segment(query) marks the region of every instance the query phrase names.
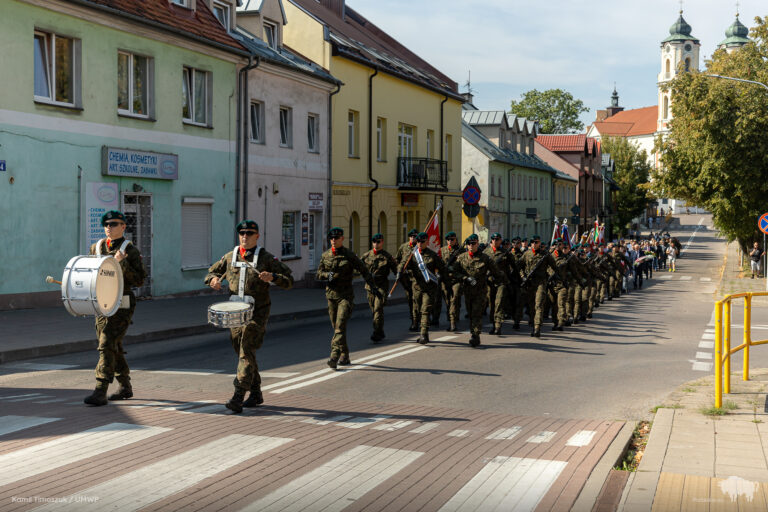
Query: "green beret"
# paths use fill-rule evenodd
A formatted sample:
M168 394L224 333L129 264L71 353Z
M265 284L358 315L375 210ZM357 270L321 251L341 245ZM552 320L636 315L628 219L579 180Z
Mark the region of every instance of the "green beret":
M576 244L571 248L576 249L577 249L581 247L581 244Z
M541 239L539 235L533 235L532 237L531 235L530 241L534 242L535 241L540 241Z
M249 229L254 230L258 232L259 230L258 224L254 220L246 219L248 220L243 220L237 224L235 231L237 232L243 229Z
M334 236L343 236L344 232L342 228L338 227L333 227L328 231L328 235L329 237Z
M502 240L502 245L506 245L511 244L511 241L508 239L506 238Z
M556 244L560 243L564 243L563 242L562 238L556 238L555 240L554 238L554 243Z
M501 239L502 237L502 235L500 233L496 232L494 232L490 237L491 240L496 239Z
M450 231L444 236L447 238L451 237L455 237L457 236L455 232L454 231Z
M426 241L428 240L428 236L426 232L420 232L416 235L417 241L421 242Z
M418 231L414 228L415 229L411 229L408 233L408 237L414 237L418 235Z
M518 236L514 236L516 237L512 238L512 242L515 243L521 241L521 238Z
M467 237L466 242L466 243L475 242L479 241L477 234L471 234Z
M383 236L381 233L377 233L372 236L371 241L374 242L383 240Z
M102 226L105 226L106 222L110 220L119 220L125 223L126 221L125 217L123 213L117 210L111 210L103 214L101 218L101 222Z

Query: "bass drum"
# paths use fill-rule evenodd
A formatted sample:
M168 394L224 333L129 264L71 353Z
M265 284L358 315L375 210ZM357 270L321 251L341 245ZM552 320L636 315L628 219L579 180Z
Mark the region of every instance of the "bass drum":
M74 316L104 316L108 317L114 315L120 306L124 288L124 284L121 266L113 256L80 255L72 258L66 265L61 282L62 299L68 312Z

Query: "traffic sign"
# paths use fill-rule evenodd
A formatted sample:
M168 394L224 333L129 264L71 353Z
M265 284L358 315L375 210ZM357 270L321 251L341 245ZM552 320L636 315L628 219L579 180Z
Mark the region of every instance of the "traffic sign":
M481 190L475 178L471 177L469 181L463 190L462 197L466 205L474 205L478 204L481 196Z
M579 215L580 213L580 206L576 205L575 205L571 208L571 212L575 215Z
M768 234L768 213L764 213L759 219L758 222L758 226L760 230L764 233Z
M472 218L477 217L480 211L480 206L477 204L466 204L463 206L463 210L465 214L468 218Z

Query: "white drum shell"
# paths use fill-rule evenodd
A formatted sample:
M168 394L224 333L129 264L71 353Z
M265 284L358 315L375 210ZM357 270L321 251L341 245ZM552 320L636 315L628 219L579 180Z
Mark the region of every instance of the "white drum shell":
M214 303L208 307L208 322L216 327L225 328L231 328L240 327L246 324L251 320L253 313L253 305L245 302L233 301Z
M71 258L65 267L61 282L62 299L68 312L74 316L104 316L108 317L114 315L120 306L124 290L124 284L121 266L113 256L80 255Z

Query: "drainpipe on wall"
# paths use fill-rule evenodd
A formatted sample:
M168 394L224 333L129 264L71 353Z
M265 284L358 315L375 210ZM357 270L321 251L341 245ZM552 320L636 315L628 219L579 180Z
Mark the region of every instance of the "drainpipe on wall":
M444 137L444 104L448 101L448 97L446 94L440 104L440 157L441 163L444 159L444 148L445 144ZM444 222L443 214L444 216L444 208L441 208L440 212L439 225L439 233L441 244L443 240ZM446 185L447 185L448 177L446 174ZM443 199L443 196L441 196L441 203ZM447 164L446 166L446 172L447 174Z
M344 84L340 83L337 86L336 90L330 93L328 99L328 131L328 144L327 195L326 203L325 228L324 232L327 233L331 229L332 213L332 97L340 92L341 86ZM323 246L323 250L327 247Z
M82 208L82 167L79 165L77 166L78 170L77 181L78 189L77 232L77 246L78 254L83 254L81 251L85 250L82 244L82 239L83 231L81 214Z
M249 108L249 95L248 72L258 67L260 63L259 57L251 56L249 59L249 65L241 70L243 78L243 103L242 107L243 113L241 135L242 133L243 158L242 156L243 166L243 217L248 219L248 181L249 141L248 131ZM266 218L265 221L265 226L262 227L262 236L265 236L266 226ZM265 243L267 238L264 238Z
M369 228L369 241L373 236L374 232L373 221L373 194L379 187L379 182L373 178L373 159L372 155L373 135L372 121L373 107L372 103L373 87L373 78L377 76L379 72L378 67L375 67L373 74L369 76L368 120L368 130L369 134L368 141L368 179L374 183L374 187L369 192L368 210ZM365 247L365 245L361 245L361 247Z

